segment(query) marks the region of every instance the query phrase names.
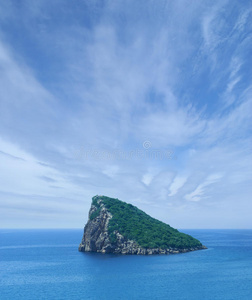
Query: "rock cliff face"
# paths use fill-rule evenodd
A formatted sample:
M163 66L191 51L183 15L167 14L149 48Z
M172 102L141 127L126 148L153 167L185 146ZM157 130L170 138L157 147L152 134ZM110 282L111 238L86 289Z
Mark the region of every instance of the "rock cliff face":
M85 225L83 238L79 246L79 251L84 252L116 253L119 254L136 254L140 255L163 254L170 254L181 253L203 249L207 248L201 244L197 247L183 248L175 248L171 247L165 248L149 248L140 246L136 241L125 238L117 229L113 231L114 238L112 239L109 230L109 222L113 217L112 213L108 209L103 202L102 197L96 196L92 199L95 200L96 205L92 204L89 213L89 218L87 224Z
M91 220L92 214L98 210L96 206L92 205L89 212L89 219L84 229L84 235L81 243L79 247L79 251L88 252L102 252L104 253L111 252L114 247L112 245L109 238L108 229L108 225L109 221L112 217L112 216L101 202L101 208L98 216Z

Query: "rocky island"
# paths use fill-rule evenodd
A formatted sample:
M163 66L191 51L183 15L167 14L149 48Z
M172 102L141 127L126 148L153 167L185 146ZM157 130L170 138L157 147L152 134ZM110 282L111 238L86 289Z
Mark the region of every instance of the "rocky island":
M89 215L88 223L85 225L83 238L79 246L79 251L84 252L96 252L107 253L130 254L147 255L156 254L170 254L181 253L203 249L207 249L198 240L189 235L182 233L168 225L151 217L136 207L119 200L103 196L93 196Z

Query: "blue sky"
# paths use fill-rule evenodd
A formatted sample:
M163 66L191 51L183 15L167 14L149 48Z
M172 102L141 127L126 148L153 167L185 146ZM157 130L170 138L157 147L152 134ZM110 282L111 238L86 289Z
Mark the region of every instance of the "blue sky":
M252 6L250 1L80 1L44 1L1 1L0 12L0 226L10 228L82 228L86 222L92 196L99 194L118 198L137 206L153 216L177 228L252 228L252 160L251 155L252 101Z

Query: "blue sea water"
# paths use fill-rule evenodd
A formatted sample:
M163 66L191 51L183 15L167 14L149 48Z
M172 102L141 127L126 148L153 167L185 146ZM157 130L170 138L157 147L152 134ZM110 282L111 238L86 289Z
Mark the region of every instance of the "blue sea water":
M252 230L182 230L200 240L209 249L182 254L172 255L139 256L85 253L78 252L78 245L82 238L83 230L0 230L0 299L85 299L190 299L229 300L252 299Z

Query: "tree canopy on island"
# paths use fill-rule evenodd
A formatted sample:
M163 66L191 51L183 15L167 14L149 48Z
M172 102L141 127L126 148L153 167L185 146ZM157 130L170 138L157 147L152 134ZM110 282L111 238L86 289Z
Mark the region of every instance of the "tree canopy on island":
M112 215L108 225L109 237L112 243L116 243L116 237L115 232L117 231L127 239L136 241L141 247L148 248L162 248L160 249L175 248L181 249L188 248L193 248L202 246L200 241L187 234L182 233L168 225L150 216L135 206L122 201L104 196L96 196L92 198L92 203L97 209L90 217L91 220L99 216L101 207L98 200L102 200L102 202L106 208Z

